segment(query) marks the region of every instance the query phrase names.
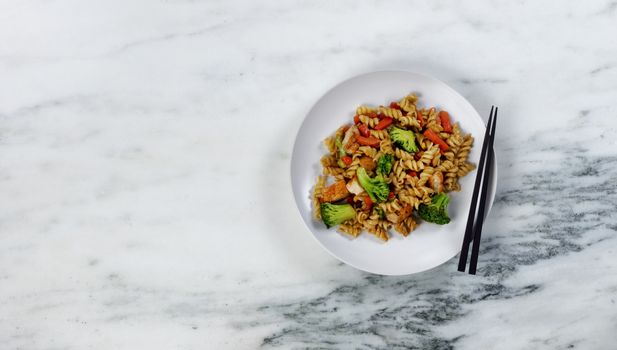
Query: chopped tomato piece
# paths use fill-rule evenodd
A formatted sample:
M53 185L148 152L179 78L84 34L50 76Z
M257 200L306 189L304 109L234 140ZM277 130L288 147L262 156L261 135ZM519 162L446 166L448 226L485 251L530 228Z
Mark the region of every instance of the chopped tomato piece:
M365 114L371 118L373 118L377 117L377 113L376 113L372 111L369 112Z
M394 192L391 191L389 194L388 198L391 199L393 199L395 197Z
M412 176L413 177L417 176L417 172L415 171L408 171L408 175Z
M436 133L429 129L428 129L423 133L426 138L427 138L434 143L438 145L441 151L447 151L449 148L448 144L437 135Z
M363 201L364 199L364 203L368 210L369 209L373 206L373 203L369 196L364 196Z
M452 133L452 126L450 122L449 115L450 114L446 111L440 111L438 117L439 115L439 120L444 132L448 133Z
M354 119L354 122L355 124L359 124L360 122L359 115L355 115L353 121Z
M361 145L369 146L371 147L375 147L379 146L380 142L380 140L374 137L365 137L358 135L356 135L356 141Z
M422 112L420 109L417 109L416 112L416 118L420 124L422 126L423 126L425 122L424 119Z
M384 114L382 113L378 113L380 114L377 114L377 118L382 119L388 117Z
M394 109L401 110L401 108L398 103L394 102L391 102L389 106L389 107Z
M381 120L374 128L375 128L375 130L380 130L384 129L390 125L393 121L393 119L388 117L386 117L382 119Z
M345 163L345 165L349 166L352 162L352 158L349 156L344 156L340 159Z
M362 136L369 137L370 135L370 131L367 125L366 124L362 124L358 126L359 131Z
M354 200L353 202L353 197L349 196L351 197L347 197L346 200L346 202L349 204L353 204Z

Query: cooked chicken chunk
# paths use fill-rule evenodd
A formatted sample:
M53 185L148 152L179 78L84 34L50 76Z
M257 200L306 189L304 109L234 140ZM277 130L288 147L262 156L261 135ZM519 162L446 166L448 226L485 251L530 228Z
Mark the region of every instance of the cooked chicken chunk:
M441 193L444 189L443 184L444 180L443 175L441 171L436 171L429 179L429 183L432 189L437 193Z
M349 195L349 191L347 189L345 180L341 180L323 189L321 196L321 202L333 202L344 198Z
M360 165L368 171L371 171L375 169L376 165L375 161L371 158L366 156L360 158Z
M412 210L413 208L411 205L407 204L406 206L401 209L398 213L391 213L387 214L387 216L388 220L394 223L398 223L401 222L411 215Z
M346 186L348 191L356 195L360 194L360 193L364 192L364 190L358 182L356 177L353 178L353 179L348 182Z

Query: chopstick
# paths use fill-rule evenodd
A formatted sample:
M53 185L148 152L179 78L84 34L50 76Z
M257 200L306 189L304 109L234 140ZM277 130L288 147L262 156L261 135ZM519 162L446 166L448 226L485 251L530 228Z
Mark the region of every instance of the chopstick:
M494 138L498 108L492 105L489 119L487 125L481 152L481 156L473 192L471 204L458 266L458 271L465 272L469 247L472 240L473 242L469 273L475 275L484 216L488 185L490 181L490 177L493 154L493 150ZM478 196L480 196L479 207L476 216L476 209L478 206ZM480 193L480 186L482 190Z
M494 107L491 107L490 116L486 128L483 144L482 144L480 160L477 173L467 222L466 229L458 265L458 271L465 272L469 247L471 240L475 218L478 196L482 178L483 176L489 137L490 137L490 130L492 126Z

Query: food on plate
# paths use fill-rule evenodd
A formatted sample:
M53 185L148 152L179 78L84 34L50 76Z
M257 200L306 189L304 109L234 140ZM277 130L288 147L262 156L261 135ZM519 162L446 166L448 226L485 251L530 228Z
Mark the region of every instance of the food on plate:
M466 175L476 167L467 160L473 141L472 135L463 133L447 111L430 108L420 108L416 94L411 94L398 101L380 107L358 106L352 122L339 127L334 134L324 141L329 153L321 158L322 175L318 176L312 195L313 213L315 219L322 220L328 228L338 226L338 230L355 237L365 230L384 241L389 240L391 228L406 237L422 221L441 225L448 224L450 220L447 209L450 200L447 193L460 190L458 179Z

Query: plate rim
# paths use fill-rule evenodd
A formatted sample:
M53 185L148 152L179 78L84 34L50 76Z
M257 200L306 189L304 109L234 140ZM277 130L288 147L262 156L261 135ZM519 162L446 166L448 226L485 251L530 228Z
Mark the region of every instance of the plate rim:
M475 112L486 129L486 123L473 105L466 98L453 88L443 81L430 75L413 71L399 70L379 70L362 73L347 78L334 85L322 94L311 106L305 114L302 121L295 134L289 165L289 175L292 195L296 206L297 212L305 228L309 231L310 235L326 252L337 260L342 262L358 270L368 273L384 276L404 276L417 274L429 271L445 264L460 253L460 249L456 250L454 254L441 262L431 267L416 271L407 273L384 273L372 271L360 267L338 256L319 240L303 217L301 208L294 189L293 164L294 157L298 144L299 135L308 119L308 116L319 103L335 89L351 80L366 76L375 74L394 73L411 74L436 81L456 95ZM496 150L492 151L491 182L489 187L490 195L489 201L484 213L484 219L487 218L492 208L496 194L498 171Z

